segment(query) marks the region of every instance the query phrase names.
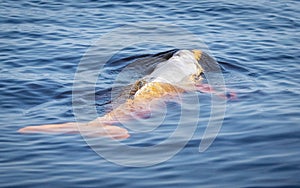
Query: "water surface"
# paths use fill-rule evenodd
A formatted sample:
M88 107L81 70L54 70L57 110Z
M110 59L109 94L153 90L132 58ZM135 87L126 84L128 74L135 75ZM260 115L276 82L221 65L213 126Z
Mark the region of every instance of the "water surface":
M1 100L0 109L0 141L1 145L0 166L0 184L4 187L119 187L221 187L298 187L300 183L298 176L300 171L299 148L300 127L299 100L300 89L299 84L300 72L299 33L300 1L225 1L221 0L207 1L146 1L142 2L126 1L39 1L1 1L0 16L1 27L0 32L0 96ZM45 135L41 134L23 135L16 132L19 128L29 125L75 121L72 109L72 93L73 79L79 62L94 40L120 26L141 21L151 21L177 25L186 29L198 36L205 41L215 58L223 63L225 80L228 87L236 91L238 95L237 100L227 102L227 108L222 128L215 141L208 150L202 153L198 152L199 143L209 117L210 95L200 93L201 111L197 130L193 137L183 150L166 162L153 166L142 168L125 167L108 162L95 153L79 135ZM165 134L173 130L171 125L159 128L160 134L135 134L126 143L151 145L164 138ZM125 57L162 52L171 49L166 47L148 49L142 52L135 48L127 49ZM167 119L170 124L177 116L175 109L174 114L170 113ZM175 108L177 104L169 104ZM97 107L100 114L102 108Z

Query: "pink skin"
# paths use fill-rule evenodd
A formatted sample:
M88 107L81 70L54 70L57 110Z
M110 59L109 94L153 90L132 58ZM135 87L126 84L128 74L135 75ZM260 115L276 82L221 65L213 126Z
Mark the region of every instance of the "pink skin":
M71 123L56 124L52 124L37 126L29 126L22 128L17 131L20 133L46 133L51 134L70 133L68 134L81 133L87 134L90 136L97 136L110 137L114 139L125 139L129 137L128 131L125 129L117 126L109 125L105 125L97 123L97 124L97 125L101 125L99 129L99 126L86 126L89 125L95 125L96 123L90 123L84 124L86 123L69 122ZM81 126L80 132L77 126Z
M115 139L125 139L129 137L128 131L126 129L113 125L113 124L139 118L147 118L151 116L151 109L157 109L161 108L162 101L174 100L180 103L180 97L178 94L188 91L168 83L159 81L155 81L147 84L147 86L143 90L139 90L139 94L132 99L125 100L126 102L115 108L110 112L101 117L86 123L80 123L74 122L59 124L49 124L38 126L28 126L21 129L17 132L24 133L50 133L54 134L61 133L87 133L93 136L100 136L109 137ZM159 80L173 80L174 84L178 82L179 78L184 78L192 73L200 74L203 70L197 66L197 61L199 61L202 53L200 50L182 50L164 64L158 67L150 74ZM224 94L214 89L207 84L199 84L201 83L195 85L195 90L206 93L211 93L225 100L236 98L236 94L232 92L228 94ZM178 79L176 75L170 79L169 75L175 75L168 72L168 66L176 63L177 69L183 73Z
M210 93L218 96L223 99L229 100L230 98L230 100L238 98L237 97L237 96L235 92L230 92L226 94L217 92L217 91L210 86L211 85L205 84L199 84L195 85L196 89L201 92L206 93Z
M60 124L49 124L38 126L29 126L19 129L18 132L23 133L46 133L50 134L69 133L87 133L91 136L96 136L109 137L113 139L125 139L130 136L127 130L123 128L113 125L113 124L132 119L139 118L147 118L151 116L151 109L149 104L144 105L138 107L141 107L131 112L130 111L124 119L112 120L105 119L105 115L87 123L82 123L72 122ZM218 92L209 85L207 84L197 84L195 86L198 91L205 93L210 93L216 95L225 100L232 99L236 99L236 93L231 92L227 95ZM180 99L174 96L169 96L169 99L162 98L151 104L153 108L159 108L159 103L162 101L174 100L180 103ZM80 127L80 130L77 128Z

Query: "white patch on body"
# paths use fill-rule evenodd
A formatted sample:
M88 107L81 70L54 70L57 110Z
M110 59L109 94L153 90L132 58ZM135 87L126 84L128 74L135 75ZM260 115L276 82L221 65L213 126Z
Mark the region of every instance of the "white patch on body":
M177 52L168 60L159 64L151 74L145 77L150 82L159 82L168 83L176 85L178 85L182 82L186 80L186 78L193 74L197 73L197 68L196 64L198 64L197 60L195 58L193 53L189 50L180 50Z

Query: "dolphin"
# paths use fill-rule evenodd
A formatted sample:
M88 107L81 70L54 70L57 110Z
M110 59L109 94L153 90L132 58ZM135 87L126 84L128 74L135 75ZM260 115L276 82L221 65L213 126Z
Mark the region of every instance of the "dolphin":
M101 136L110 137L114 139L125 139L130 136L127 129L113 125L123 121L128 121L137 117L147 117L153 106L159 108L159 103L162 101L168 100L177 96L185 92L199 91L204 92L213 93L223 98L228 98L228 96L217 92L207 84L202 84L203 76L204 71L214 71L216 68L214 63L209 64L210 61L203 61L203 59L212 58L207 54L200 50L179 50L174 53L166 60L158 64L153 68L152 72L138 80L126 90L125 90L119 95L122 97L126 96L124 102L118 105L108 113L89 122L83 123L73 122L58 124L50 124L35 126L29 126L19 129L18 132L23 133L75 133L80 132L78 126L83 127L82 131L90 132L96 136ZM97 127L101 127L101 129L96 129ZM232 94L229 98L233 97Z

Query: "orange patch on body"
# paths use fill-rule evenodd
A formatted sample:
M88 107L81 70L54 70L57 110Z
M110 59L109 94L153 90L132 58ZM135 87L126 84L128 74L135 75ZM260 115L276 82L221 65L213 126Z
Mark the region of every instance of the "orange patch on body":
M172 85L172 84L157 82L151 82L146 84L145 84L141 89L136 92L133 98L134 99L127 99L125 103L112 110L112 111L108 113L102 117L100 117L100 120L111 121L128 120L132 118L132 113L139 112L141 115L143 111L148 112L150 111L150 104L153 100L166 98L178 95L180 93L186 92L185 91L185 90L181 88Z

